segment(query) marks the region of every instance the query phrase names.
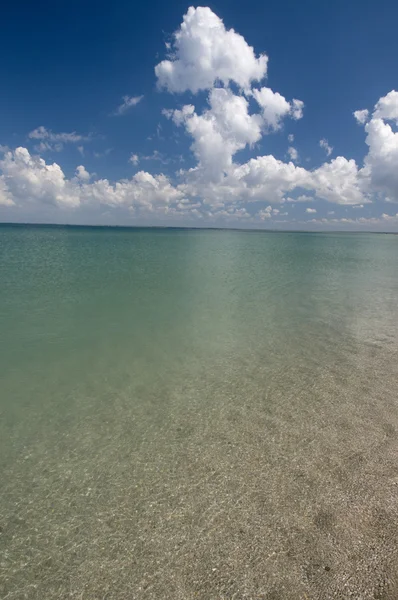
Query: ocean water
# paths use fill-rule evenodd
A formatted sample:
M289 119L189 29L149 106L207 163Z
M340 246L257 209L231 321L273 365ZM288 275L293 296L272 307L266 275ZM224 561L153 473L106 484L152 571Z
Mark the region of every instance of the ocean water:
M225 598L397 598L398 481L398 235L244 232L240 231L11 226L0 226L0 598L36 599Z

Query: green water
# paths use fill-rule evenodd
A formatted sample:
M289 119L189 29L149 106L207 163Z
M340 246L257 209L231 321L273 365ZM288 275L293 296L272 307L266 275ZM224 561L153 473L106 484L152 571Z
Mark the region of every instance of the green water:
M397 508L385 490L397 478L396 463L398 311L398 237L393 235L276 233L257 232L0 226L0 455L1 477L0 520L2 552L0 579L0 598L268 598L326 597L330 586L339 591L346 573L371 560L362 545L381 542L365 518L362 529L359 516L381 509L392 519ZM346 553L351 546L360 548L354 558ZM380 559L380 573L392 567ZM376 476L385 478L381 493Z

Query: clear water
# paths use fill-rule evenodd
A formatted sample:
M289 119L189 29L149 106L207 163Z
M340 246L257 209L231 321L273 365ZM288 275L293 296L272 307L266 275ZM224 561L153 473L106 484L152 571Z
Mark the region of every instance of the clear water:
M123 229L0 226L0 455L1 477L0 519L1 543L0 597L8 598L307 598L328 598L352 587L359 599L391 584L395 557L392 523L396 521L398 390L398 237L391 235L240 232L236 231Z

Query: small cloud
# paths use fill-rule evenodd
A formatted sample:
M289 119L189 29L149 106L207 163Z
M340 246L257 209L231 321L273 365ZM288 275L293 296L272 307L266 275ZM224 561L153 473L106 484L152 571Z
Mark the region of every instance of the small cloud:
M130 159L129 157L129 162L131 162L134 166L138 165L139 161L139 156L136 154L131 154Z
M61 152L63 149L63 144L61 143L57 143L53 144L49 142L45 141L42 141L34 146L34 150L39 153L43 153L47 151L54 152Z
M133 107L137 105L143 98L144 97L143 95L139 96L129 96L127 95L122 97L123 102L122 102L112 114L112 116L119 116L123 115L127 112Z
M84 182L88 182L90 178L90 175L83 165L81 165L77 167L76 172L76 176L80 181Z
M306 213L310 214L314 214L318 212L316 211L318 210L310 208L306 208Z
M45 140L51 142L72 143L76 143L82 141L88 141L90 138L90 136L85 136L75 133L77 132L65 133L55 133L52 131L47 129L43 126L39 126L39 127L29 133L28 136L30 139Z
M272 217L270 216L275 216L279 215L280 211L277 209L273 209L272 206L267 206L266 208L259 211L258 210L257 216L262 220L268 219Z
M288 148L288 152L289 156L292 161L297 161L298 159L298 153L297 149L291 146L291 147Z
M113 148L108 148L101 152L94 152L93 154L95 158L101 158L109 155L113 150Z
M354 111L353 115L357 122L357 123L362 125L365 124L368 119L369 115L369 113L368 109L362 109L364 110L360 110Z
M299 202L311 202L315 199L313 197L305 194L303 194L297 197L298 198L288 200L288 201Z
M363 209L364 207L364 205L362 204L358 204L360 205L353 205L352 208L355 209Z
M333 151L333 147L330 146L325 138L324 138L320 140L319 145L320 147L324 149L328 157L329 156L330 156Z
M84 148L83 146L78 146L77 148L78 152L82 155L80 156L84 156L85 155Z
M294 120L298 120L302 118L303 115L304 103L303 101L294 98L292 102L291 115Z
M293 134L289 134L288 137L289 144L290 142L291 144L294 140L294 136Z
M328 215L330 216L335 214L335 211L328 211L327 214Z

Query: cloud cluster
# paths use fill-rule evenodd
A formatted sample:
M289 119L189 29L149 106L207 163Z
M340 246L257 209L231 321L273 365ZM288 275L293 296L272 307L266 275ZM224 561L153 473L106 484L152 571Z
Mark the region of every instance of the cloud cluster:
M292 146L295 137L289 133L288 162L281 160L270 154L259 155L239 163L239 152L248 148L255 150L262 137L281 131L287 119L299 120L303 117L304 102L297 99L288 100L280 93L264 85L268 59L265 54L257 54L241 35L225 26L221 19L208 8L191 8L187 12L169 47L169 56L155 67L158 87L174 94L189 92L194 95L191 102L173 110L162 111L176 127L183 128L191 140L191 150L197 163L188 170L180 170L176 178L140 171L130 178L114 182L91 175L82 164L78 166L74 175L68 178L57 163L47 164L44 159L24 148L11 149L3 148L4 156L0 163L0 205L10 210L18 206L55 206L70 210L80 207L121 207L136 215L163 215L179 218L257 221L282 218L281 205L319 200L334 204L361 208L375 200L398 202L398 133L392 128L398 125L398 92L392 91L377 101L373 110L364 109L353 112L357 123L364 128L368 150L361 167L352 159L338 156L310 170L296 164L299 158L298 150ZM36 153L48 149L59 150L67 143L80 143L91 138L74 133L55 133L40 126L29 134L29 139L38 142ZM156 160L164 166L171 161L156 151L148 157L132 153L129 160L135 167L143 160ZM126 97L113 114L122 115L141 101L142 96ZM318 143L329 158L333 150L325 138ZM207 105L198 105L196 93L205 91ZM306 214L316 213L317 208L306 208Z
M183 192L175 188L164 174L154 176L149 173L141 171L128 180L122 180L112 184L106 179L101 179L90 182L91 176L82 165L78 166L74 177L67 179L60 166L56 163L48 164L40 157L31 155L27 149L19 147L14 151L7 151L0 163L1 174L0 179L0 204L7 205L31 206L46 204L72 209L82 206L120 206L133 211L140 210L150 212L175 204L183 199Z

